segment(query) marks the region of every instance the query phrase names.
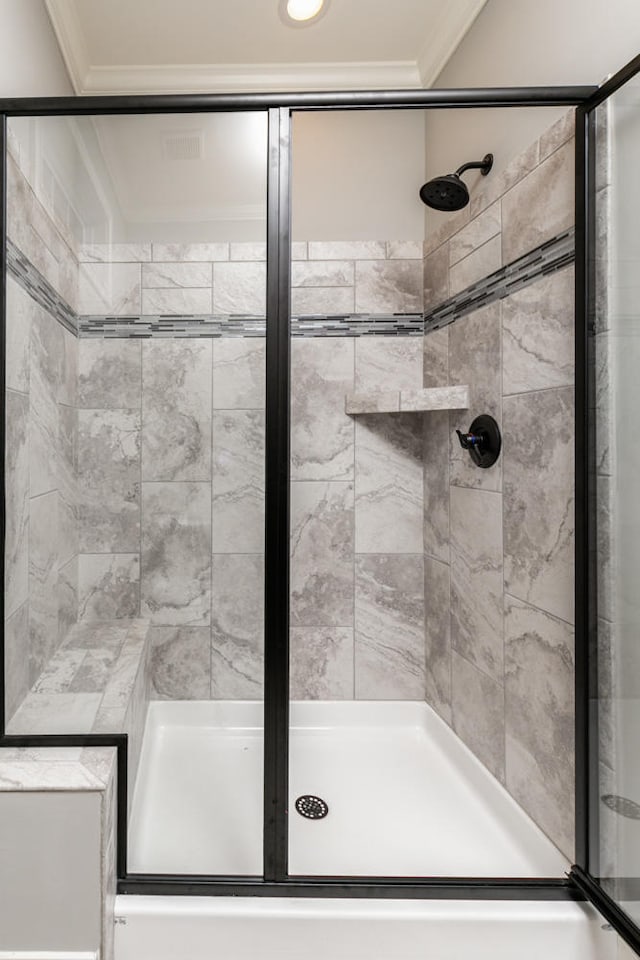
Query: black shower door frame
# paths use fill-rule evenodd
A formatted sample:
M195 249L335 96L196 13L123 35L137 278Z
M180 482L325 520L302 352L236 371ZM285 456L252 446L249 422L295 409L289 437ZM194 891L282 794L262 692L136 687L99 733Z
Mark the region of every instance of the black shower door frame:
M587 864L583 838L589 833L587 755L592 738L584 728L588 695L588 650L584 628L588 578L582 575L582 552L589 535L586 495L586 376L587 256L579 253L576 287L576 569L577 651L576 692L577 797L576 824L577 864L567 876L552 878L338 876L291 876L288 871L289 687L289 477L291 130L294 111L417 109L447 109L576 106L579 122L576 140L576 219L580 251L587 243L590 202L586 185L589 105L602 92L595 86L563 86L555 87L496 88L269 94L140 96L83 96L79 97L0 99L0 174L1 178L0 311L3 332L0 341L0 443L5 449L6 242L7 204L6 147L8 118L21 117L260 111L268 113L267 198L267 297L266 356L264 768L263 876L150 875L129 873L127 866L127 735L8 735L5 730L4 689L4 633L0 647L0 747L111 747L117 750L117 854L118 892L131 894L309 897L542 900L593 899L583 877ZM4 546L6 508L3 454L1 527ZM4 575L4 548L0 560Z

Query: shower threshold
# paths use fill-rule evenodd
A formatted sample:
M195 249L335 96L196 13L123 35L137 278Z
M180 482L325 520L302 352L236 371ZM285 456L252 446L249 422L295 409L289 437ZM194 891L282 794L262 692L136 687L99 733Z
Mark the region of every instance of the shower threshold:
M290 759L289 867L291 875L563 877L570 864L527 814L428 705L416 702L341 702L295 702L291 704ZM128 833L130 873L260 875L262 871L262 703L241 701L153 702L149 708ZM296 813L295 800L304 795L322 799L328 807L328 815L311 820Z

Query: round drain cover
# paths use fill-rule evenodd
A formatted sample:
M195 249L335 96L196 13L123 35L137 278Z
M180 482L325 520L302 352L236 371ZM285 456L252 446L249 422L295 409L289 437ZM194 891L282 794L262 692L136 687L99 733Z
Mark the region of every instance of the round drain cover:
M302 816L309 819L316 820L321 819L327 816L329 809L327 803L319 797L311 795L302 795L295 800L295 807L298 813Z
M631 819L640 820L640 804L630 799L617 795L606 794L601 797L603 803L610 809L620 815Z

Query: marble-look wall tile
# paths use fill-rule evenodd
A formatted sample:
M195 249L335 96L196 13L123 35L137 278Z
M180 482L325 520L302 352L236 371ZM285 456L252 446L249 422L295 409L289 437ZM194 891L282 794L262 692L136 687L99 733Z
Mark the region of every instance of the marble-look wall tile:
M59 375L58 398L59 403L71 406L77 406L78 360L78 338L62 327L62 361Z
M135 552L139 551L140 525L140 414L134 411L80 410L78 414L79 422L78 448L79 520L79 542L81 552Z
M356 553L421 553L423 549L423 476L422 461L423 429L420 417L410 413L378 414L360 416L356 424L356 500L355 507Z
M99 315L105 313L118 316L139 313L141 309L141 269L138 263L85 263L80 265L78 295L78 313L85 315Z
M502 301L503 394L514 394L573 384L574 378L574 268L572 266L540 279Z
M148 315L212 314L212 294L210 286L205 288L179 288L175 289L163 288L145 288L142 292L142 313Z
M56 648L58 641L58 556L57 547L58 525L58 495L55 491L30 500L29 547L29 622L30 630L29 659L30 669L29 673L30 685L35 682Z
M501 232L501 208L499 203L495 203L473 219L461 230L452 237L449 245L450 265L454 264L466 257Z
M293 700L319 700L354 699L354 630L349 627L320 627L318 628L292 628L290 638L291 646L290 660L291 664L290 692Z
M58 462L58 395L63 359L62 327L57 323L42 309L37 307L32 314L30 349L30 410L29 419L30 496L33 497L56 489Z
M345 413L345 395L353 388L354 366L354 338L320 338L308 339L300 338L293 341L291 347L291 480L352 480L354 476L354 422Z
M212 286L212 263L186 262L181 263L171 262L163 263L154 261L153 263L142 264L142 288L206 288Z
M424 606L426 653L426 672L425 677L427 702L447 723L451 724L451 652L450 629L450 570L448 565L425 556L424 563Z
M226 410L213 413L212 521L212 548L214 553L261 553L264 549L264 475L265 471L264 436L264 413L259 410Z
M615 387L617 376L615 361L616 346L613 338L606 334L596 334L592 342L595 372L595 415L594 420L596 473L600 475L608 475L612 473L616 455L615 401L616 395Z
M423 348L422 339L418 337L388 337L367 336L354 338L355 348L355 388L356 392L374 391L383 386L391 390L417 390L422 388L422 354Z
M502 254L501 239L499 235L494 237L451 266L449 276L450 296L454 296L471 285L499 270L502 265Z
M568 624L507 595L505 599L505 711L506 733L506 784L510 792L571 861L574 851L574 684L573 630Z
M262 409L265 405L265 340L256 338L222 338L213 340L213 409Z
M306 482L292 482L291 489L291 623L293 627L310 626L353 626L354 580L353 562L354 552L354 491L352 482Z
M500 426L502 420L501 347L500 305L497 301L458 320L449 327L449 379L451 384L465 384L469 386L470 402L469 411L452 411L450 415L450 433L451 483L458 485L496 491L502 490L502 456L491 468L479 469L471 459L468 452L461 447L455 429L466 432L474 418L480 414L488 414L494 417Z
M449 488L450 482L449 438L450 434L450 416L448 411L432 412L423 418L423 541L425 555L449 564L450 552Z
M293 240L291 246L291 256L293 261L304 260L308 260L308 245L307 241L299 241Z
M34 302L19 284L8 274L6 280L6 388L24 393L29 392L30 368L30 341L31 319L36 306Z
M539 162L539 141L535 140L532 144L510 161L501 170L494 167L489 177L481 179L479 189L473 192L468 208L470 218L474 218L481 212L521 181L536 168ZM504 224L504 210L503 212L503 226Z
M79 558L79 586L78 591L79 619L88 620L107 620L138 617L140 608L140 571L139 556L135 554L82 554Z
M442 329L431 331L423 337L423 388L435 388L444 386L449 383L448 373L449 367L449 326Z
M373 556L356 556L355 625L355 693L357 699L423 699L425 695L424 584L423 556L378 555Z
M264 561L261 555L226 555L213 556L212 588L211 675L212 695L213 699L258 699L262 697L263 679L264 569Z
M405 260L422 260L423 254L423 245L422 241L406 240L399 240L397 241L387 241L386 245L387 253L387 259L394 260L398 259Z
M153 625L169 625L202 626L210 624L211 601L211 483L181 482L144 482L142 489L141 616L150 618Z
M386 256L386 246L385 241L309 241L308 246L308 260L384 260Z
M245 314L253 316L264 316L266 309L266 264L257 262L215 263L213 274L213 314Z
M455 650L495 680L502 683L503 671L503 554L502 531L502 498L500 494L451 486L451 642Z
M624 574L626 560L630 560L633 554L623 552L626 545L616 522L619 509L615 501L619 491L615 477L597 476L595 482L596 512L596 554L597 606L599 617L611 622L617 622L620 616L619 609L620 605L625 603L625 594L628 589ZM631 583L635 583L635 578L631 578Z
M357 261L356 266L355 308L357 313L378 312L420 312L423 308L423 275L422 266L419 261Z
M183 626L153 626L148 630L151 646L151 695L153 699L164 700L194 700L209 699L211 692L210 663L210 627L205 627Z
M504 687L477 668L454 650L452 654L452 707L453 729L496 778L504 782L505 772Z
M572 107L539 137L540 163L575 135L575 118L576 108Z
M470 217L469 212L470 206L468 205L456 213L444 213L440 211L432 211L426 208L427 222L426 237L423 244L423 252L425 257L440 247L452 236L460 231L469 221Z
M78 440L78 416L76 408L60 405L58 413L59 417L59 431L57 469L58 475L57 479L59 518L59 560L62 565L78 553L79 541L78 518L77 450Z
M231 242L230 247L230 259L233 261L266 261L266 242L248 242Z
M62 644L73 625L77 623L78 617L78 559L75 555L70 561L59 567L58 576L57 598L58 608L58 624L57 645Z
M569 622L573 622L574 462L574 400L572 388L567 387L504 399L504 478L505 588L510 594L527 601Z
M354 286L355 270L353 261L301 261L292 263L291 280L292 287L347 287Z
M90 339L80 338L78 342L79 356L78 391L78 404L81 409L133 409L141 405L141 341L131 339Z
M546 159L502 198L502 243L504 264L509 263L573 225L575 213L574 178L574 143L570 141Z
M355 309L355 296L353 287L301 287L291 289L291 310L293 316L328 315L336 314L340 315L353 313Z
M4 644L5 648L5 721L9 722L27 694L30 686L29 641L29 607L26 601L5 622Z
M118 262L134 263L147 261L151 260L151 243L82 243L79 248L78 259L81 263L88 262L97 262L101 263Z
M5 490L5 604L6 616L11 615L28 598L29 563L28 540L29 518L29 401L27 396L10 391L6 392Z
M212 345L209 339L176 339L145 340L142 346L142 480L147 481L209 481L211 474Z
M227 261L229 257L229 244L225 242L213 242L211 243L153 243L153 260L161 262L171 261L178 262L198 262Z
M423 287L424 311L428 312L441 304L449 298L449 259L448 244L444 244L425 257L423 271Z

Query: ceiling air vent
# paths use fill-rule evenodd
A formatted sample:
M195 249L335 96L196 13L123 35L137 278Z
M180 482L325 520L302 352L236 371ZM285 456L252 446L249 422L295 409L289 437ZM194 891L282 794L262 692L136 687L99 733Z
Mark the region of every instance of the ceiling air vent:
M196 160L201 159L203 155L204 139L202 131L185 131L178 133L165 134L162 141L163 151L163 156L165 160Z

